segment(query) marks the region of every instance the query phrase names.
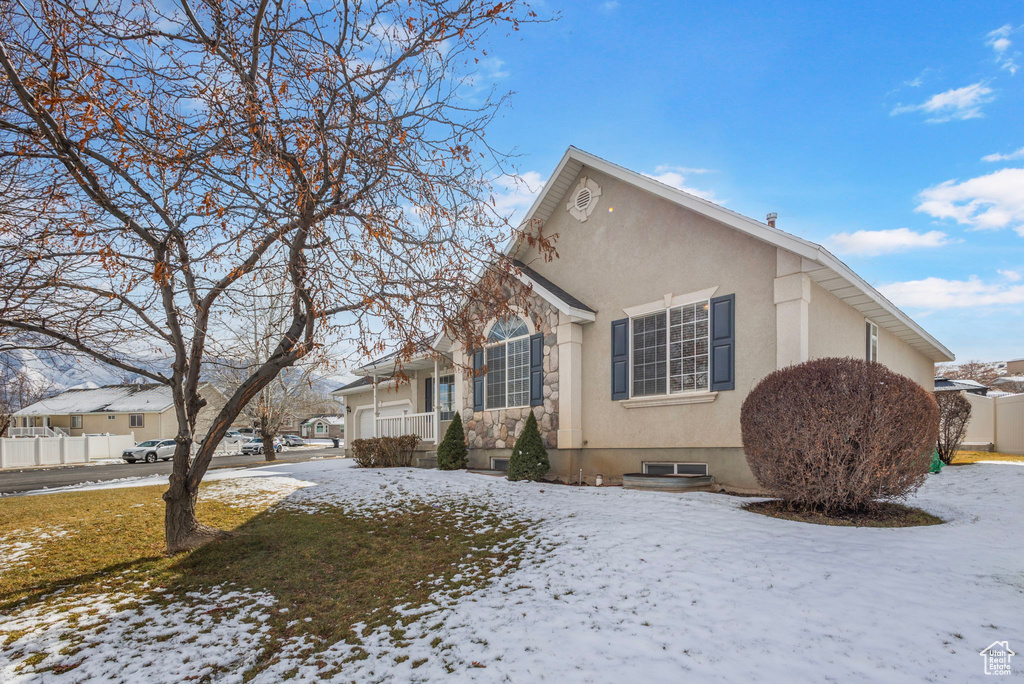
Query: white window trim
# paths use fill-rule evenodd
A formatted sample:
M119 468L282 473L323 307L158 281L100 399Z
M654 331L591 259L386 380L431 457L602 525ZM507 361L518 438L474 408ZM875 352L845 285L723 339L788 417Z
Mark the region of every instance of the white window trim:
M706 300L708 304L708 390L683 391L676 393L671 393L671 381L669 349L671 343L669 314L670 308L704 301L700 298L676 303L670 294L666 294L664 299L660 302L661 307L637 315L637 317L645 316L663 311L666 317L666 394L633 396L634 378L633 316L629 316L628 343L629 379L628 377L630 399L618 401L625 408L635 408L703 403L713 402L717 397L718 391L710 391L711 383L711 320L710 295ZM681 296L687 297L704 292L714 293L718 286L702 291ZM669 302L673 302L671 307L663 306Z
M717 391L701 392L694 391L663 395L648 395L635 397L617 402L622 407L628 409L668 406L693 404L710 403L715 401L719 393Z
M487 363L487 349L505 345L506 349L504 358L505 364L505 379L504 383L505 405L497 407L489 407L488 400L486 373L484 377L484 410L489 411L512 410L516 409L529 408L529 387L526 394L527 398L526 404L513 406L509 405L509 355L507 347L508 343L524 339L528 340L536 331L529 317L516 313L517 317L524 322L527 329L527 334L484 345L483 350L485 367ZM486 334L489 338L490 333L497 321L496 319L487 326ZM529 342L527 342L527 352L529 355Z
M624 313L630 318L637 317L680 306L694 303L704 300L710 300L720 287L714 286L703 290L677 295L666 293L663 298L655 301L623 309Z
M456 407L455 398L455 388L457 380L453 368L452 372L445 372L434 378L434 382L437 383L437 392L438 404L435 409L439 415L446 413L442 408L443 400L441 390L441 380L445 378L452 378L450 385L451 389L449 396L451 407L452 418L441 420L454 420L454 414L458 412Z
M145 425L145 419L143 413L130 413L129 416L129 428L143 428ZM139 418L139 425L133 425L134 419L137 415Z
M866 345L866 360L870 362L872 361L877 362L878 358L879 340L878 325L869 319L864 320L870 326L866 330L865 347ZM871 342L873 342L874 358L869 357L872 347Z
M82 429L83 423L83 415L70 415L70 423L69 425L71 429ZM77 425L75 424L77 421Z

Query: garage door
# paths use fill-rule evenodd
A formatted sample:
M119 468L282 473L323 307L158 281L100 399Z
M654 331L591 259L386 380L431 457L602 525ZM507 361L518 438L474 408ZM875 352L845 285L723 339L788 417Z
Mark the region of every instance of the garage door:
M359 412L359 438L367 438L373 436L373 425L374 419L372 407ZM407 404L392 406L380 407L379 412L380 417L387 417L400 416L410 411L411 406Z

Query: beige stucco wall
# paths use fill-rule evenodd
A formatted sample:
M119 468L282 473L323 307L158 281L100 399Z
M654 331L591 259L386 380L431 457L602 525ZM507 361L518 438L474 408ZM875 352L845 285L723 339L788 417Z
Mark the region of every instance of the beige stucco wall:
M809 358L842 357L865 358L865 317L860 312L840 300L822 287L812 282L809 309ZM926 356L879 325L878 332L878 361L896 372L914 380L931 392L934 387L934 362Z
M70 428L71 415L58 415L50 416L50 425L66 429L71 436L80 436L84 434L96 434L109 433L121 435L126 435L134 433L136 441L143 441L148 439L167 438L174 438L175 430L173 411L169 410L163 414L152 412L144 413L144 426L140 428L131 428L129 414L75 414L82 415L82 428ZM112 420L107 416L113 416Z
M587 449L677 447L741 447L739 413L742 400L757 381L775 368L775 310L772 285L776 274L776 248L607 176L585 169L583 173L600 185L602 194L593 215L583 224L571 217L562 203L545 225L545 235L557 234L559 258L549 263L525 256L531 267L597 311L596 321L583 326L582 357L582 428L585 454ZM719 392L713 403L626 409L621 401L611 401L611 321L626 317L623 309L662 299L666 293L684 294L718 286L715 296L736 294L736 390Z
M110 433L120 435L134 435L137 442L153 439L167 439L174 438L177 432L177 421L173 407L161 412L144 412L143 428L130 428L130 413L97 413L75 414L82 415L82 428L71 428L71 414L49 416L51 425L67 430L71 436L80 436L84 434L97 434ZM210 384L200 388L200 394L207 400L207 404L197 417L196 434L200 437L205 435L217 412L222 406L225 400L224 396ZM41 424L41 418L37 418L37 424Z

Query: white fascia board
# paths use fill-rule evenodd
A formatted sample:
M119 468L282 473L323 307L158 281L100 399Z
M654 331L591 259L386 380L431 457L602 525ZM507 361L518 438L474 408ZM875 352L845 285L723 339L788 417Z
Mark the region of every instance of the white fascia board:
M529 284L534 292L553 305L561 312L573 318L573 322L584 323L596 321L596 315L592 312L583 310L572 306L556 295L548 290L524 273L520 273L518 277L520 281Z

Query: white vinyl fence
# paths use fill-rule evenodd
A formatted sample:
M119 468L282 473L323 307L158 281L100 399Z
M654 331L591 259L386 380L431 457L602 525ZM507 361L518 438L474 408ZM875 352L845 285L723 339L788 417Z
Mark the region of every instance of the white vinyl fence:
M987 397L966 393L966 398L970 401L972 408L971 416L964 442L965 447L992 444L995 452L1014 454L1024 454L1024 394L1001 397Z
M98 436L62 437L0 438L0 468L87 463L94 460L119 457L124 449L135 445L134 435L102 435Z

